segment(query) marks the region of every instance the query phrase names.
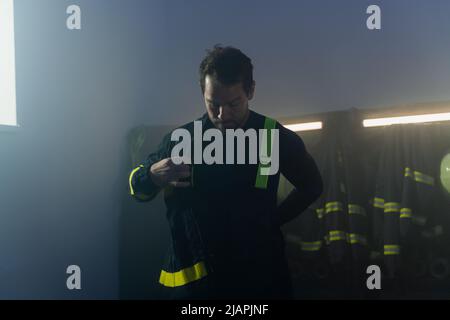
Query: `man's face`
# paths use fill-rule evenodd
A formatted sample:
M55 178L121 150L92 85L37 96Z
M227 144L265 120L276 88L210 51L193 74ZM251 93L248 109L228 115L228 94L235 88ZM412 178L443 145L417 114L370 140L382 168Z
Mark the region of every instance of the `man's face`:
M253 98L254 88L254 83L248 97L244 90L241 82L230 86L225 86L213 78L208 75L205 78L205 83L204 98L207 111L209 118L215 127L223 131L226 129L235 129L243 126L248 117L249 111L247 102Z

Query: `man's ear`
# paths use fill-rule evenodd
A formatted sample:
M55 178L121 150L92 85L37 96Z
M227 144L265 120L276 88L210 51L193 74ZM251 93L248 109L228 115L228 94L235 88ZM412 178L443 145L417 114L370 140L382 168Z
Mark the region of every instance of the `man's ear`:
M248 96L247 95L248 100L251 100L253 98L255 90L255 81L253 81Z

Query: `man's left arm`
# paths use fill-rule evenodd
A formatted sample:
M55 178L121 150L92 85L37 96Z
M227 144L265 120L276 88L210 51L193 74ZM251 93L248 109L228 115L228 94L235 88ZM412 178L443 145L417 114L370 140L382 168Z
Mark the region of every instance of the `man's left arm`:
M323 190L323 184L321 176L315 161L307 151L303 141L296 133L278 124L279 134L279 143L280 171L285 177L295 188L278 207L277 212L278 221L280 226L292 220L310 206L315 200L319 198Z

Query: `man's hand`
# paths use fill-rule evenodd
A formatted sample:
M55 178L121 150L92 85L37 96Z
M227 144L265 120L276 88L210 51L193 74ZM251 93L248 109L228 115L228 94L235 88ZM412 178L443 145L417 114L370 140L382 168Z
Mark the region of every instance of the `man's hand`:
M191 173L190 165L184 164L180 164L178 165L174 164L171 158L166 158L153 164L149 170L149 174L153 182L160 187L165 187L169 185L176 187L190 187L190 182L186 181L178 181L181 179L190 177Z

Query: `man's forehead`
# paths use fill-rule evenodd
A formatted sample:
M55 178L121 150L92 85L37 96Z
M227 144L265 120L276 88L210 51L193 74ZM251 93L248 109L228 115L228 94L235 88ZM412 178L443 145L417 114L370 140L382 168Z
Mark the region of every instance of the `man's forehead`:
M205 97L207 101L214 102L219 102L220 99L221 98L213 95L209 95L205 94ZM231 103L236 102L240 100L241 98L241 96L229 96L232 98L225 98L229 101L224 101L222 102Z
M241 96L243 92L241 83L234 84L228 86L224 85L217 81L211 83L206 82L205 93L205 97L211 99L225 99L234 100Z

